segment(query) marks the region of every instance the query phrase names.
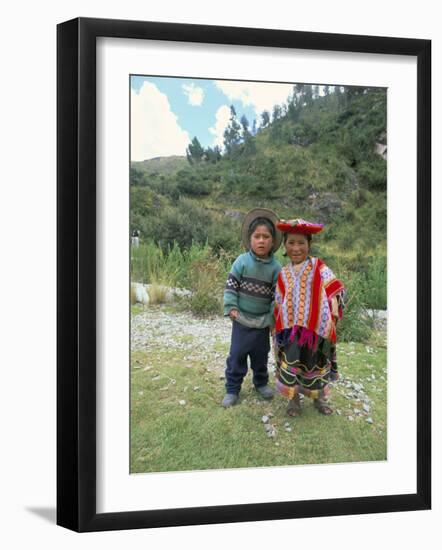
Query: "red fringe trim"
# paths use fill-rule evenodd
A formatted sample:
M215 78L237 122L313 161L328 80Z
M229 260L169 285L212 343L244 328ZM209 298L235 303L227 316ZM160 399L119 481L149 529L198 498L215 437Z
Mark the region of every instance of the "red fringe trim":
M307 345L308 349L316 349L318 342L318 335L312 330L311 330L304 327L301 329L301 333L298 339L298 345L301 346ZM290 341L294 341L291 338L294 331L294 326L290 337ZM301 327L296 327L297 329Z
M298 325L294 325L290 334L289 341L291 344L294 340L295 336L297 332L300 327Z

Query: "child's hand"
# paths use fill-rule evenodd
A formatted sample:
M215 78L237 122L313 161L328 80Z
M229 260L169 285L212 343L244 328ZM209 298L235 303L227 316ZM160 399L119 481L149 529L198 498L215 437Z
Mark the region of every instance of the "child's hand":
M233 309L229 312L229 316L232 321L236 319L238 315L238 311L234 309Z

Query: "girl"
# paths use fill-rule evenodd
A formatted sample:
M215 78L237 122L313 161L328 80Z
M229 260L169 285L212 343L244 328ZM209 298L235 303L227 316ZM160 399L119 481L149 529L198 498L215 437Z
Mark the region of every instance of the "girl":
M284 245L290 263L282 269L278 277L275 295L275 339L277 389L283 395L289 398L287 413L291 416L298 416L301 409L300 394L311 397L315 406L320 413L328 415L334 412L327 403L330 389L328 383L338 378L335 347L336 341L336 322L342 317L343 299L345 290L343 285L321 259L310 256L311 235L321 231L324 225L311 223L301 219L278 221L277 228L284 233Z

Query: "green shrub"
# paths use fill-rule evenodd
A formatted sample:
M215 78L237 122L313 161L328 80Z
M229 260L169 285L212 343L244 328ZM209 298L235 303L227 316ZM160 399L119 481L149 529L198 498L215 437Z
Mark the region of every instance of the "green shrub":
M162 304L166 302L167 298L168 291L168 287L161 284L156 283L152 283L149 288L148 292L149 298L149 304Z
M220 302L218 298L214 295L202 290L199 290L193 294L189 300L191 311L196 315L202 316L214 314L219 314L222 312Z
M202 196L210 194L210 187L207 181L201 180L194 174L190 170L182 171L178 172L177 177L177 188L180 193L192 196Z
M372 309L387 309L387 273L386 256L376 256L371 259L362 282L362 289L368 307Z
M370 340L373 333L374 326L372 320L366 315L367 309L367 300L364 294L364 281L362 275L355 273L351 274L347 273L342 278L346 288L346 296L344 314L343 318L338 324L337 331L338 341L347 341L364 342Z
M214 257L210 249L207 249L204 257L193 261L190 267L189 272L191 280L191 289L193 292L190 302L191 310L198 315L206 315L222 312L221 305L221 301L222 289L224 285L224 280L222 276L222 267L221 262Z

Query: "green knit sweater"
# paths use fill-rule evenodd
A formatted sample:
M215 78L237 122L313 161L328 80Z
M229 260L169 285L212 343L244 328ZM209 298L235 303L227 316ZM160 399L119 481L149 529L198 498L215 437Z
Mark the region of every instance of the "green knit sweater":
M224 315L228 315L232 309L236 309L240 312L237 321L244 325L259 328L263 328L271 325L273 320L273 307L274 291L281 266L272 254L268 259L261 259L251 251L240 255L234 262L227 279L224 294Z

